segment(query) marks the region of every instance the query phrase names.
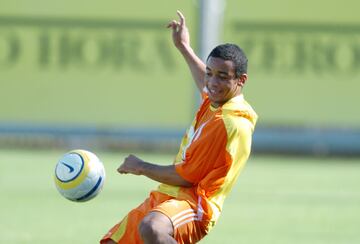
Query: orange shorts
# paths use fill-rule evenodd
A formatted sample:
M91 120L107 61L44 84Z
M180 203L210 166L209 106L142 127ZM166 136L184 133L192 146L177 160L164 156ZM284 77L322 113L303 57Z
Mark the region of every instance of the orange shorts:
M185 200L180 200L159 192L153 191L148 198L141 205L129 212L127 216L119 223L112 227L108 233L104 236L100 242L101 243L106 240L111 239L118 243L125 244L138 244L143 243L138 232L138 226L143 218L151 211L158 211L169 217L174 227L174 237L178 243L185 244L196 243L206 235L206 225L197 219L196 206L190 202Z

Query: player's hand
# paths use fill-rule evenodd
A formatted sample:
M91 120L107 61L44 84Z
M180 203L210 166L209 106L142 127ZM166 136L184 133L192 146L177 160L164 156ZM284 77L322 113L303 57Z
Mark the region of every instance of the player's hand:
M141 167L144 163L144 161L137 157L131 154L129 156L125 158L123 163L121 164L117 170L119 173L124 174L128 174L128 173L136 175L141 175L142 169Z
M177 11L177 15L179 16L180 22L176 20L172 20L167 26L167 28L171 28L172 30L172 36L174 44L178 49L181 49L187 46L190 46L190 37L188 29L185 22L185 18L183 14L179 11Z

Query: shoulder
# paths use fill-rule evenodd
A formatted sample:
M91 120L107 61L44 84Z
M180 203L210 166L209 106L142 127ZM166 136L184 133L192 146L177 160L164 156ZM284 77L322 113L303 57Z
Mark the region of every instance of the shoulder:
M223 121L225 129L229 137L236 135L251 135L253 130L253 125L250 120L246 117L240 116L236 116L229 114L227 114L223 116Z
M255 127L257 120L258 117L256 113L250 105L245 100L242 94L239 96L235 97L227 102L222 108L222 112L223 116L225 122L229 128L238 129L246 128L251 127L249 128L253 131Z
M248 155L251 151L251 147L253 131L253 124L247 118L240 116L229 115L225 115L223 118L224 125L226 133L227 140L226 145L227 150L230 154L234 155L235 152L240 152L244 155Z

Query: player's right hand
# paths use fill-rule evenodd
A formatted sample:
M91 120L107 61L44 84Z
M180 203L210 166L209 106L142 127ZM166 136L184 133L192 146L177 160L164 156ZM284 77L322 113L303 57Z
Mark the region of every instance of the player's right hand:
M123 163L118 167L117 171L122 174L128 174L128 173L136 175L141 175L142 171L142 167L141 166L143 165L144 161L137 157L131 154L129 156L125 158Z

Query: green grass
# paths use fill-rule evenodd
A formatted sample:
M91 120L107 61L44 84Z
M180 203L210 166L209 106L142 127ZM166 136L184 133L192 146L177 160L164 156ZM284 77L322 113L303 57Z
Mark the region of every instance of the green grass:
M232 192L225 203L224 210L218 224L202 243L212 244L223 243L238 243L257 244L266 243L279 244L283 243L298 244L360 243L358 232L360 221L360 164L355 160L266 157L252 157ZM63 152L55 151L31 151L1 150L0 155L0 185L1 199L0 222L0 243L97 243L103 234L133 207L140 203L157 184L143 177L128 175L118 175L115 170L126 154L97 152L98 156L104 161L107 177L103 191L98 197L86 203L73 203L61 197L56 190L52 179L55 164ZM172 161L173 155L138 154L150 161L165 163Z

